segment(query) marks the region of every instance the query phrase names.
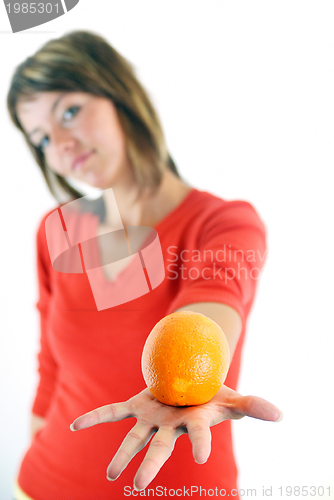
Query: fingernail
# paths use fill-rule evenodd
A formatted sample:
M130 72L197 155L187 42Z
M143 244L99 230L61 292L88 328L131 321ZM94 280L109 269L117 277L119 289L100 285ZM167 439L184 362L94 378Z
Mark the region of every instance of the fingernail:
M134 484L133 486L134 490L138 491L139 492L144 490L146 488L140 488L142 489L137 488Z
M106 476L108 481L114 481L118 479L120 475L119 473L115 478L111 478L108 474L108 472Z
M74 432L75 431L77 430L75 429L74 428L73 423L71 423L70 428L70 430Z
M278 422L282 421L283 417L283 413L281 412L279 419L274 422Z

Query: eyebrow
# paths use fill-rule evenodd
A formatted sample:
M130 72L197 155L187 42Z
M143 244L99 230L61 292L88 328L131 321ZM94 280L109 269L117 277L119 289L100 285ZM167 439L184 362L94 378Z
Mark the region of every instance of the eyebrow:
M51 113L54 113L59 103L64 96L65 98L65 94L66 96L68 92L64 92L56 99L51 108ZM40 128L36 128L28 134L27 135L30 140L31 138L31 136L37 132L40 131Z

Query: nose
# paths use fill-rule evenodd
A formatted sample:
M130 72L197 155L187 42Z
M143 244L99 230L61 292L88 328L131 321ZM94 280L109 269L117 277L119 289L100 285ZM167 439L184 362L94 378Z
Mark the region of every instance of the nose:
M55 126L52 131L51 138L54 145L57 150L62 153L70 152L76 145L76 140L70 130L63 128L64 127Z

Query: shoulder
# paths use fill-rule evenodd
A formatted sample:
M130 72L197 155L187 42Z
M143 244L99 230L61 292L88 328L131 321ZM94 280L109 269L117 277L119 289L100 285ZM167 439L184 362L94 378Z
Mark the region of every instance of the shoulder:
M97 214L95 208L94 204L83 203L81 198L77 200L59 205L45 213L38 224L37 233L37 243L39 247L44 246L48 243L48 248L51 244L52 247L67 246L67 238L64 240L64 231L66 231L68 237L73 245L84 241L96 236L96 229L98 224L101 219L101 213Z
M205 227L213 227L219 225L222 230L226 230L234 228L244 228L251 227L265 234L266 230L265 225L260 216L254 207L250 202L243 200L226 200L208 192L194 189L192 193L192 206L194 211Z
M41 217L37 225L37 229L36 234L37 238L37 242L41 242L46 239L45 238L45 225L46 221L51 214L59 209L61 205L59 205L48 211Z
M37 232L42 231L45 227L45 223L47 219L52 213L56 211L60 208L66 207L65 213L67 218L68 218L70 214L75 214L76 216L85 214L87 216L92 216L97 217L101 220L103 220L105 216L105 208L104 203L102 198L91 200L85 198L87 197L83 197L64 203L62 203L49 210L43 215L38 224Z

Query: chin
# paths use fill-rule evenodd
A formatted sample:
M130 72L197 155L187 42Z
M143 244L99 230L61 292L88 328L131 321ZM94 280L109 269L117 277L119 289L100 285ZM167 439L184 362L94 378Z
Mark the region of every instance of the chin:
M106 188L103 182L99 181L98 179L94 179L90 178L91 179L83 178L67 177L68 182L75 188L79 190L85 192L88 188L88 191L91 187L93 189L97 189L101 190Z
M95 175L90 173L90 175L87 175L85 179L82 180L89 185L89 186L100 189L107 189L108 187L112 187L110 182L107 181L103 176Z

